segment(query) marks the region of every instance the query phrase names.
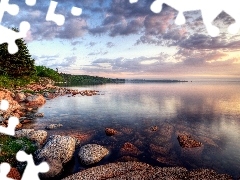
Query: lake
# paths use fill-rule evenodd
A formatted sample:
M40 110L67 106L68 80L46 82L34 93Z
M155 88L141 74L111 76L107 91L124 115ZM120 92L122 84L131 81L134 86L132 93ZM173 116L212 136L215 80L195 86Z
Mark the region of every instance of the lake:
M47 124L54 123L60 123L64 126L56 130L47 131L51 134L73 134L81 139L83 145L89 143L96 143L107 147L110 151L109 155L96 165L128 159L143 161L155 166L183 166L189 169L200 168L210 168L215 170L219 173L226 173L231 175L236 178L240 176L240 82L187 82L183 83L142 83L110 84L94 86L78 87L71 87L72 89L85 90L87 89L98 90L100 95L90 96L85 96L77 95L74 97L63 96L50 100L37 111L44 113L44 117L36 119L36 121L28 126L29 128L40 129L44 129ZM190 135L195 139L203 143L202 148L181 148L176 137L181 133L186 133ZM75 157L67 166L68 167L63 176L74 173L86 168L80 164L76 154ZM121 153L121 148L125 142L129 142L133 144L138 148L140 153L136 154L127 154ZM105 135L104 131L106 127L114 128L119 132L115 135L110 137ZM150 131L151 126L158 126L157 131Z

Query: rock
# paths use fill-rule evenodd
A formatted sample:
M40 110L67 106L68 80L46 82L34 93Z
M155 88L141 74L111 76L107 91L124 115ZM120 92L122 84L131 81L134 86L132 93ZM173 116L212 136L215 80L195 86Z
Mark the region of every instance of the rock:
M17 102L21 102L25 101L26 97L24 93L16 93L15 95L15 99Z
M9 107L8 109L4 111L0 110L1 115L4 119L8 119L11 115L12 117L13 112L17 111L17 110L21 109L21 107L18 102L13 99L14 93L11 92L7 90L3 89L1 90L0 91L0 103L2 99L3 100L7 100L9 103Z
M43 147L35 152L35 159L39 162L41 162L48 159L50 168L49 174L46 174L46 176L53 177L59 174L62 170L62 166L63 164L68 162L73 156L73 154L75 150L75 139L69 136L67 136L53 135L48 138L47 141Z
M49 92L44 92L43 95L45 98L49 98L50 94Z
M63 179L61 180L99 180L103 179L116 178L125 173L138 170L146 170L149 166L148 164L139 162L120 162L116 163L111 163L104 165L99 166L86 169Z
M45 129L50 130L56 129L63 126L62 124L51 124L47 126L46 125Z
M4 120L3 116L0 115L0 122L1 124Z
M84 165L88 165L93 164L98 162L110 152L105 148L99 145L95 144L88 144L81 147L79 152L78 155L81 161Z
M23 130L15 131L15 137L26 137L31 140L37 142L38 146L42 145L45 141L47 137L47 132L43 130L39 130L35 131L34 129L21 129Z
M11 168L8 174L7 173L7 177L11 178L15 180L21 180L21 176L19 172L16 168Z
M75 150L75 139L69 136L67 136L53 135L48 138L46 143L45 144L42 149L38 150L38 152L36 152L36 157L37 159L46 158L53 159L57 159L61 160L62 163L66 163L67 162L71 159Z
M157 126L154 126L150 127L150 130L153 131L157 131L158 129L158 127Z
M25 105L30 106L40 106L44 104L45 104L46 100L45 99L41 94L36 94L38 95L33 95L27 96L26 100L27 102L27 104Z
M40 145L42 145L46 140L47 136L47 132L43 130L38 130L36 131L32 131L28 134L27 138L28 138L33 141L35 141Z
M51 178L61 173L61 172L63 168L63 166L61 160L57 159L51 159L47 158L43 160L46 162L47 162L50 168L48 172L44 173L43 172L40 176L41 178L45 178L46 179Z
M192 138L190 135L184 134L178 135L178 138L177 138L181 147L186 148L200 147L202 144L202 143L197 141L193 139Z
M150 152L154 154L157 153L162 155L166 155L164 156L168 155L170 149L169 149L166 147L159 146L152 144L150 144Z
M105 132L107 136L112 136L116 134L117 132L117 131L111 128L105 128Z
M33 121L29 119L25 119L21 121L21 124L25 124L30 123Z
M129 142L128 142L124 143L124 144L120 150L120 154L123 155L128 155L137 156L142 153L138 148Z
M40 76L39 81L38 83L42 86L47 87L52 87L53 86L55 82L49 78L47 77L41 77Z
M39 113L35 114L35 117L43 117L44 115L44 113Z
M16 131L15 132L15 137L18 137L16 138L21 137L27 137L30 132L34 131L34 129L24 129Z
M210 179L215 179L213 180L222 179L227 179L229 180L234 178L226 174L218 174L212 170L204 169L189 171L183 167L153 167L148 164L140 162L120 162L116 163L111 163L104 165L99 166L86 169L61 180L99 180L103 179L110 180L123 180L127 179L138 180L138 179L145 180L154 180L167 179L171 180L180 179Z

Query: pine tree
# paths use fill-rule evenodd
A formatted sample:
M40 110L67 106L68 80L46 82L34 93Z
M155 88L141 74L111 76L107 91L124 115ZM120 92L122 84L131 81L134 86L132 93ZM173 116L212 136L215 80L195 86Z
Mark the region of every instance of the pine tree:
M10 54L8 51L8 47L7 43L0 44L0 75L7 75L15 78L29 76L30 76L36 73L35 72L34 59L32 59L27 46L24 40L22 39L15 40L18 47L18 52L14 54ZM18 31L17 29L13 28L14 31Z

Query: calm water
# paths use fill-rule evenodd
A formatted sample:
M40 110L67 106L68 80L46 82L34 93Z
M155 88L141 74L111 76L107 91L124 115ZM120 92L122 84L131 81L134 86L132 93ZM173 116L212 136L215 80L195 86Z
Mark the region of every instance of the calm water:
M51 134L73 134L82 137L82 144L93 143L97 143L106 147L110 150L111 154L96 165L117 161L124 155L120 153L120 149L125 142L130 142L141 150L141 155L130 155L130 156L153 165L162 166L183 166L189 169L198 168L211 168L220 173L227 173L235 177L240 177L240 82L189 82L187 83L169 83L147 84L110 84L97 86L79 87L71 87L78 90L92 89L99 90L102 95L84 97L79 95L75 97L59 97L49 101L42 107L38 110L45 114L44 118L39 118L34 123L28 126L37 129L43 129L47 124L54 123L62 123L64 127L57 130L47 131ZM203 148L183 149L179 146L177 139L177 135L184 132L187 133L203 143ZM87 167L82 166L77 157L69 163L65 175L79 171ZM105 135L104 130L107 126L115 129L119 132L116 136L110 137ZM150 131L150 126L158 126L158 130L155 132Z

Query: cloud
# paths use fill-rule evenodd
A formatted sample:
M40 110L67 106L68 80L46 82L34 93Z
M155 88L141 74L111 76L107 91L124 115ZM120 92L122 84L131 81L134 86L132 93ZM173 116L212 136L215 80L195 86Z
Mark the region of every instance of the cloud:
M196 33L185 39L179 42L176 42L175 45L181 47L181 48L192 49L204 49L208 50L217 49L233 49L238 50L240 46L240 40L234 40L232 37L232 40L231 40L224 35L224 34L221 36L213 38L214 37L209 37L208 35L200 34Z
M50 65L50 67L54 68L58 67L56 68L61 68L65 67L63 68L69 67L73 65L77 62L77 56L72 56L68 57L65 57L64 60L60 61L59 60L56 62Z
M115 44L111 42L107 42L106 44L107 48L113 48L111 47L115 46Z
M100 50L98 51L92 52L87 55L91 56L102 55L104 55L108 54L108 51L104 51Z

